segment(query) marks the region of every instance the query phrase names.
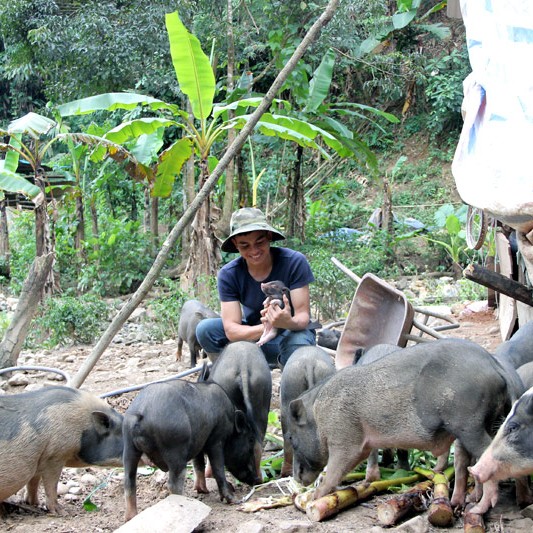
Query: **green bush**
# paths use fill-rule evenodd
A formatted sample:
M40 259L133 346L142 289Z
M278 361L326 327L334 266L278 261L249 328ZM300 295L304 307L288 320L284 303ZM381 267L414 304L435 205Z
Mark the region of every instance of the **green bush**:
M93 237L86 243L87 255L87 262L83 267L78 282L78 289L82 291L92 290L102 295L112 296L133 292L144 278L152 263L152 258L149 253L150 247L149 236L140 230L140 222L131 220L116 220L108 217L99 236Z
M190 297L180 289L179 282L167 279L163 279L161 283L162 293L155 298L149 303L150 313L150 319L146 324L152 337L158 341L177 337L178 327L181 309L183 305Z
M74 343L90 344L96 340L105 326L107 317L107 305L97 295L87 294L79 297L66 296L47 299L40 307L39 312L32 324L26 342L28 348L43 346L48 348Z
M462 127L461 107L463 96L463 81L470 71L470 65L468 59L466 45L460 50L455 49L448 55L442 56L429 61L425 69L425 93L431 110L428 118L427 127L433 138L443 132L458 130Z

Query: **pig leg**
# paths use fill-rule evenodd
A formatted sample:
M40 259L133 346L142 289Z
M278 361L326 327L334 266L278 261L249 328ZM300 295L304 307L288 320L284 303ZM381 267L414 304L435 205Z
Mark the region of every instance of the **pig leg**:
M30 505L34 506L38 506L39 503L38 498L38 490L40 479L40 475L35 476L27 483L26 488L25 502Z
M397 468L400 469L406 470L410 470L409 457L409 451L407 450L402 449L398 449L396 450L397 460Z
M340 485L344 476L361 462L369 456L371 450L367 450L359 449L358 451L352 449L349 457L344 446L338 446L333 449L329 448L329 456L326 468L326 475L315 492L313 498L317 499L335 490L338 485Z
M293 449L289 442L288 438L285 438L284 441L284 455L283 453L284 458L282 467L281 472L281 477L291 476L293 472Z
M184 465L181 461L176 464L170 465L169 474L168 485L169 489L172 494L183 495L184 493L184 488L186 473L186 462Z
M461 444L459 440L455 440L455 446L454 459L455 477L454 488L451 500L450 502L453 507L464 507L466 500L466 493L468 477L468 472L467 468L471 465L471 456ZM478 502L480 495L479 495L476 500Z
M56 462L51 461L47 463L45 472L42 475L42 481L46 497L46 505L49 511L54 514L58 514L59 508L57 501L57 486L63 467L62 461Z
M176 357L176 361L181 361L182 357L182 355L183 339L180 337L178 337L177 342Z
M376 481L380 479L380 473L378 461L378 449L372 449L368 457L367 462L366 472L365 479L367 482L371 482Z
M137 515L136 492L136 477L138 464L143 453L136 449L132 444L125 439L123 456L124 470L124 491L126 507L125 514L125 520L126 522Z
M516 498L517 504L521 507L525 507L533 503L533 496L529 484L529 476L521 476L516 478L515 477L515 482Z
M203 452L193 459L194 472L195 476L193 489L200 493L208 493L206 482L205 460Z
M255 343L259 346L263 346L262 345L268 342L276 337L278 332L276 327L275 329L269 322L266 322L265 325L263 333L260 339Z
M442 454L437 457L437 462L435 467L435 471L442 472L446 469L448 465L449 451L448 449L448 451Z
M457 457L457 444L459 441L459 455L461 456L459 464L461 468L467 471L472 457L480 457L485 449L491 444L491 437L484 430L476 431L474 430L462 435L461 438L456 440L455 449L455 457ZM483 514L496 505L498 498L498 481L485 481L482 487L482 497L479 502L475 506L471 508L470 512L477 514ZM452 505L460 505L459 497L455 498L455 488L451 500ZM456 486L457 484L457 476L467 476L467 472L460 472L456 466ZM466 492L466 483L463 482L465 486L463 490ZM476 497L478 494L478 488L476 487ZM471 456L467 460L467 454Z
M232 503L236 500L233 495L233 487L228 482L225 476L224 463L224 458L222 446L220 442L213 444L207 452L212 469L213 475L217 483L221 501L225 499L227 503Z

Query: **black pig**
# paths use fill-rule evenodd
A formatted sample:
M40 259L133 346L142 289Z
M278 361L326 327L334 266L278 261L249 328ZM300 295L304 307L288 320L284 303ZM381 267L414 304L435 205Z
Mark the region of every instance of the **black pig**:
M124 480L126 507L125 517L126 521L137 515L136 496L136 476L138 463L144 453L159 469L169 472L169 489L172 494L183 494L187 462L192 458L196 477L194 489L206 493L204 452L209 458L221 498L230 503L234 501L233 489L226 479L224 466L239 480L252 485L257 482L254 459L255 436L242 411L237 410L225 391L217 383L192 383L181 379L168 382L149 385L138 394L127 410L124 417L124 461L125 475Z

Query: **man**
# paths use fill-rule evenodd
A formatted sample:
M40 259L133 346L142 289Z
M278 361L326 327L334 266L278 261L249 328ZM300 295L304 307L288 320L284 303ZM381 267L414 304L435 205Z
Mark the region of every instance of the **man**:
M221 245L222 251L240 253L239 257L226 264L218 273L217 283L221 305L221 318L205 319L198 324L196 332L198 341L213 360L229 342L245 340L256 342L262 337L266 321L279 330L278 336L261 346L269 365L273 367L278 364L283 367L292 353L302 345L315 345L315 330L310 328L310 301L309 284L315 280L305 255L284 247L271 247L271 242L285 239L284 235L269 225L264 214L257 208L243 208L233 213L230 224L230 234ZM284 307L273 305L263 306L265 296L261 289L261 282L280 280L290 289L290 300L284 295Z

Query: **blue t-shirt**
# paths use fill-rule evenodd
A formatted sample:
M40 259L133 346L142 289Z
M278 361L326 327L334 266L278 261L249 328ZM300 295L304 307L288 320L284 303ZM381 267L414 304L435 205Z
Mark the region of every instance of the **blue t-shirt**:
M260 312L263 308L263 303L265 296L260 287L261 282L257 281L249 274L246 263L242 257L238 257L227 264L218 272L217 283L220 300L224 302L237 301L241 303L243 311L243 317L247 324L256 325L260 323ZM291 290L303 287L314 281L314 277L307 259L302 253L284 247L271 247L273 265L271 273L263 282L280 280Z

